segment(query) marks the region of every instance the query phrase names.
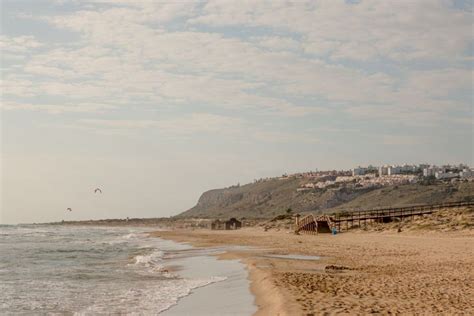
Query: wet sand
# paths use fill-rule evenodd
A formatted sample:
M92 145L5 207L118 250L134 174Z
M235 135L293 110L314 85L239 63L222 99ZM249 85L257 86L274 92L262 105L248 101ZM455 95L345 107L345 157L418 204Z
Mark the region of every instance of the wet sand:
M474 239L473 235L447 234L388 234L368 232L360 233L346 233L335 235L296 235L283 231L264 231L258 228L247 228L237 231L184 230L160 231L152 234L162 238L182 242L189 242L196 246L209 247L231 245L251 246L256 249L235 248L218 257L222 259L239 259L247 265L251 286L258 308L256 315L364 314L371 313L394 314L474 314ZM299 258L281 258L273 255L291 255L320 256L320 260L306 260Z
M236 260L221 261L210 255L216 251L208 252L201 252L171 260L167 260L167 264L170 262L177 267L176 273L184 278L198 279L202 278L207 279L211 277L225 279L199 288L193 289L191 295L181 298L177 304L160 314L165 316L184 315L247 315L253 314L257 309L253 302L253 298L248 286L247 272L244 264Z

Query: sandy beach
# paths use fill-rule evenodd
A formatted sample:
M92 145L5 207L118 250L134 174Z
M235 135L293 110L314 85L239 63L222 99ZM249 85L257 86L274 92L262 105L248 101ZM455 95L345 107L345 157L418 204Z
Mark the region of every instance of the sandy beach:
M180 242L187 242L199 247L238 245L251 247L229 251L220 255L221 259L239 259L247 265L251 286L258 308L257 315L297 315L366 314L370 313L393 314L474 314L474 236L470 235L433 233L419 234L407 233L348 232L336 235L297 235L281 230L264 231L260 228L246 228L236 231L186 230L157 231L151 235ZM318 256L322 258L293 259L275 255L295 255Z

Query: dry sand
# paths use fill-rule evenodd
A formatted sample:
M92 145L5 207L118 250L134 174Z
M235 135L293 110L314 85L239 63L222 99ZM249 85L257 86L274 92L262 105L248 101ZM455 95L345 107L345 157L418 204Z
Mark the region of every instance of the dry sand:
M237 231L184 230L164 231L152 233L162 238L191 243L196 246L244 245L255 247L259 250L243 250L227 252L222 258L239 258L248 265L251 288L259 308L257 315L366 314L370 313L393 314L467 314L474 315L474 239L472 235L444 234L413 235L408 233L394 234L367 232L349 232L336 235L295 235L285 231L264 231L260 228L247 228ZM321 260L296 260L265 257L270 254L297 254L322 256Z

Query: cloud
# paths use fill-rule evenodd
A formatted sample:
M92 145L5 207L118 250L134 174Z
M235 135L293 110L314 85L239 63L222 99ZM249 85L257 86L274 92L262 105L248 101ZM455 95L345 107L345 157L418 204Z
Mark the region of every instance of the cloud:
M241 128L242 121L236 118L208 113L193 113L189 115L182 117L159 120L121 120L99 119L80 119L78 123L101 128L128 129L154 128L161 132L168 134L179 135L190 135L196 133L215 133L213 132L225 133L228 131L236 131L240 126Z
M320 143L320 139L313 133L309 132L299 132L277 131L271 131L259 129L254 131L254 136L257 140L265 142L274 143L280 143L315 144Z
M146 128L156 126L157 121L151 120L121 120L99 119L80 119L79 123L90 126L101 128L127 129Z
M288 37L276 36L263 36L261 37L255 37L251 39L254 43L260 47L268 49L274 51L292 51L301 49L301 45L298 41Z
M107 104L87 103L83 103L55 104L33 104L9 102L2 102L0 108L7 111L12 110L21 110L42 111L47 112L52 114L73 113L103 113L109 110L117 108L115 106Z
M207 2L201 15L190 19L190 23L217 26L233 26L242 25L258 27L268 27L297 33L304 38L302 44L306 52L318 55L326 55L334 59L349 59L367 61L373 58L385 58L400 61L418 59L450 59L462 55L469 46L471 39L470 27L472 19L472 12L456 9L447 1L409 1L383 2L375 0L367 0L356 3L348 3L344 1L301 1L290 3L283 1L273 1L269 3L257 1L248 1L233 3L212 0Z
M228 140L239 141L246 143L256 141L270 143L297 143L310 144L319 143L319 139L310 131L305 132L285 131L265 128L259 125L252 124L245 120L238 118L208 113L193 113L187 116L157 120L121 120L99 119L82 119L78 121L76 127L88 129L101 133L105 131L119 133L142 129L153 130L159 133L163 136L171 138L195 136L199 134L206 135L206 137L223 137Z
M14 53L19 54L25 53L33 49L40 48L43 44L41 43L32 36L12 36L0 35L0 50L3 56L4 53Z
M433 126L439 123L442 118L442 114L438 111L430 110L425 110L418 108L415 106L411 109L403 107L399 108L380 104L378 105L348 106L343 111L351 116L351 117L368 121L377 122L388 122L399 125L429 126Z
M417 145L421 144L426 140L421 137L415 136L390 135L383 135L381 138L381 143L385 145L398 145L402 146L413 145Z
M208 106L213 108L210 112L223 108L241 111L260 118L285 117L292 119L319 116L337 112L350 114L353 119L373 118L393 122L393 118L413 114L437 118L451 116L454 110L465 113L470 107L469 102L457 96L469 90L471 71L462 67L470 42L470 12L455 9L445 1L412 2L402 1L392 4L369 0L354 4L337 1L300 2L290 3L277 1L267 2L254 1L234 3L215 1L194 4L158 2L112 1L87 1L81 9L68 13L30 17L48 22L52 27L77 33L81 40L46 47L31 37L9 38L7 46L21 48L20 41L32 50L41 47L40 51L4 71L4 95L12 99L26 97L49 97L82 103L111 104L193 112L196 106ZM428 63L427 69L420 70L417 64L411 62L418 60ZM375 67L369 64L383 59L384 67ZM227 28L244 29L244 33L228 32Z

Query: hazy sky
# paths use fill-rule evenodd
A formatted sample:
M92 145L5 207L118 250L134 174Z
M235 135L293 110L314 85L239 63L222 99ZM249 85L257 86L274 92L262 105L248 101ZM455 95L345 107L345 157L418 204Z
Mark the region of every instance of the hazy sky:
M1 129L2 185L0 223L36 222L97 218L169 216L193 206L203 191L282 173L318 169L347 169L359 165L389 163L473 163L473 46L471 1L302 1L294 2L266 1L140 2L133 0L47 1L1 0L2 21L1 40ZM102 187L103 195L93 195L94 187Z

